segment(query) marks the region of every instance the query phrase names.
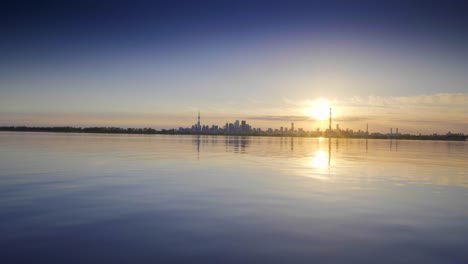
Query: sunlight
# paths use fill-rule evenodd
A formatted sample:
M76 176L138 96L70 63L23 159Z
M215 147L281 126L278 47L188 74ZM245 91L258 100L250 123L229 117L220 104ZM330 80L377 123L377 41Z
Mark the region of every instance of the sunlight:
M312 166L315 168L327 168L328 166L328 154L324 151L318 151L316 152L315 152L310 161Z
M309 116L310 116L317 120L322 121L328 119L329 115L330 104L328 100L324 99L318 99L320 100L316 101L313 107L305 109L305 113Z
M329 161L328 159L329 157L326 151L319 150L317 151L316 151L310 156L306 159L304 159L304 164L307 171L306 173L300 171L300 175L305 177L312 178L319 180L330 180L329 169Z

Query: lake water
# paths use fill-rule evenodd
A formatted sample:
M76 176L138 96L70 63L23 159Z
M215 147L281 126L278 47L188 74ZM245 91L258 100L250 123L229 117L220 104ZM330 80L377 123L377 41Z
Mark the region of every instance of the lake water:
M0 263L173 263L177 262L224 263L468 263L468 142L374 140L258 137L70 134L50 133L18 133L2 132L0 138Z

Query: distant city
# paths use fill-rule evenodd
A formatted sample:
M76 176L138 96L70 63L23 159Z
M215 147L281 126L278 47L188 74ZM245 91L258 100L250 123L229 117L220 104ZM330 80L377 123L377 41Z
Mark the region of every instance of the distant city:
M390 128L388 133L369 132L369 125L366 123L366 131L361 130L355 131L351 129L341 129L339 124L335 124L335 129L332 129L332 119L331 110L330 108L329 128L324 130L318 129L311 131L307 131L302 128L295 128L294 122L290 123L290 127L282 126L278 128L269 128L265 130L253 127L244 120L236 120L232 123L226 122L224 126L212 125L202 125L201 120L200 113L198 113L198 120L196 124L186 128L181 127L174 133L187 134L219 134L250 135L283 136L323 137L346 138L390 138L415 139L423 137L429 139L455 139L464 140L466 136L462 133L454 133L448 132L447 134L415 135L400 133L399 128Z
M231 135L248 136L311 137L351 138L382 139L403 139L426 140L447 140L466 141L467 136L463 133L456 133L448 132L445 134L435 134L424 135L420 134L416 135L407 133L401 133L398 128L389 128L389 133L369 132L369 124L366 124L366 130L361 130L355 131L351 129L341 129L339 124L335 124L335 129L332 129L332 117L330 108L329 127L323 131L319 128L311 131L307 131L302 128L295 128L295 124L292 122L289 127L283 126L276 128L269 128L265 130L253 127L244 120L236 120L232 123L226 122L224 126L212 125L202 125L200 113L198 113L198 118L196 123L190 127L181 127L177 129L164 129L158 130L151 128L131 128L109 127L88 127L84 128L67 126L63 127L38 127L16 126L6 126L0 127L0 131L39 132L54 132L77 133L98 133L121 134L168 134L203 135Z

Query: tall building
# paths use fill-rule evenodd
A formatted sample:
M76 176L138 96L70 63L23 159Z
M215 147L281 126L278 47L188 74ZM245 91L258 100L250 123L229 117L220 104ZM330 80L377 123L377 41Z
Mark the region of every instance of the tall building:
M198 114L198 115L197 130L200 131L201 131L200 116L200 110Z
M291 133L295 132L294 131L294 124L292 121L291 126Z
M234 124L234 126L235 132L239 132L240 126L239 120L236 120Z
M328 136L330 137L332 133L332 108L330 108L329 121L329 127Z

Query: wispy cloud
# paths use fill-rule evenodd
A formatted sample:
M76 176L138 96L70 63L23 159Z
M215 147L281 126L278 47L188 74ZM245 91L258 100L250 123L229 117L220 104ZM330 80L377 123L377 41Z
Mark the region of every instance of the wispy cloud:
M343 117L338 117L334 118L334 121L341 122L364 122L374 120L376 119L373 117L355 116L341 116Z
M275 116L269 115L271 116L252 116L246 117L250 120L274 121L288 121L292 122L311 121L319 121L321 120L317 120L312 117L303 115L279 115ZM368 121L374 119L373 117L355 116L341 116L339 117L333 118L334 121L339 122L347 122Z
M341 104L350 106L379 107L386 107L390 108L395 107L406 106L404 107L416 106L423 107L421 106L442 107L467 107L468 97L468 93L441 93L437 94L425 95L411 96L397 97L369 96L365 97L357 96L344 100L340 101Z
M302 116L298 115L298 116L285 115L283 116L280 115L276 116L249 116L248 119L253 120L272 121L290 121L294 122L295 121L299 122L300 121L313 121L314 119L308 116Z
M328 98L328 100L332 106L344 107L343 106L387 108L398 107L404 106L405 107L416 106L421 107L425 106L430 107L468 107L468 93L440 93L436 94L411 96L355 96L347 98ZM285 105L297 107L303 107L312 106L322 98L316 98L314 99L297 100L287 99L284 100Z

